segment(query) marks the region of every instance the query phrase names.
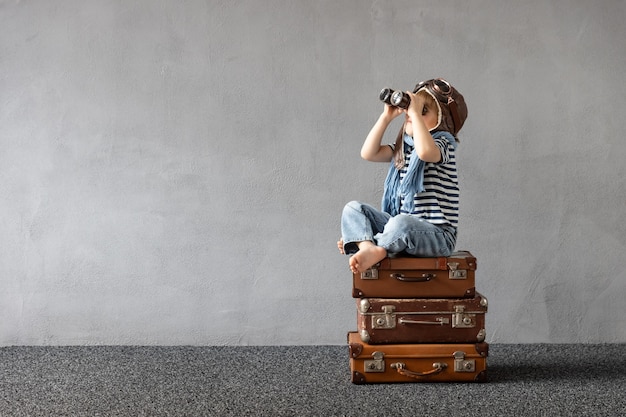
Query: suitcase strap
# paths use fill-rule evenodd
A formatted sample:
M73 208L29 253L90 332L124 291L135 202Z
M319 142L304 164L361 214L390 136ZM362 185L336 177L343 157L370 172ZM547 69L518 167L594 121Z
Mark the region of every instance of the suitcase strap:
M442 372L447 368L447 364L442 362L437 362L433 363L433 369L428 371L422 372L417 372L406 369L406 365L401 362L397 362L390 365L392 369L393 367L400 374L409 377L418 379L426 376L438 374Z

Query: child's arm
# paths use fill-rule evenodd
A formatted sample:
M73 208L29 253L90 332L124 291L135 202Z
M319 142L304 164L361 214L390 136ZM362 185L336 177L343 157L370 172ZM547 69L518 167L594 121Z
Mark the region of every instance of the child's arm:
M439 148L436 144L424 122L424 121L421 115L425 102L425 98L421 95L417 95L410 92L406 93L410 95L411 99L410 105L406 111L408 116L412 122L413 130L413 135L415 150L419 158L424 161L436 163L441 160L441 152Z
M393 119L403 113L402 109L385 104L384 110L370 131L365 140L361 149L361 157L366 160L374 162L390 162L393 154L392 149L386 145L381 145L382 139L385 131Z

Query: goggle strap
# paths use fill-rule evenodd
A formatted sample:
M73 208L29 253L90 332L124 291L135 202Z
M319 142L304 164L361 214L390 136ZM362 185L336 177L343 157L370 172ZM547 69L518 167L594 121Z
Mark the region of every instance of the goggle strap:
M448 106L450 110L453 119L454 127L454 131L458 131L461 125L461 122L456 101L451 97L448 97Z

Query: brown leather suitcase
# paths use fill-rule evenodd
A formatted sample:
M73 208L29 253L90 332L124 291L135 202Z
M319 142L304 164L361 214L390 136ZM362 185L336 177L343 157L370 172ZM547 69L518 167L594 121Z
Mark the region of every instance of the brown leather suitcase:
M362 342L357 332L349 332L348 339L350 359L351 381L355 384L385 383L422 382L482 382L487 380L487 368L488 344L484 342L476 344L402 344L372 345Z
M477 265L475 257L469 251L460 251L452 254L448 257L426 258L404 257L386 258L365 272L353 274L353 298L373 297L382 298L471 298L475 296L475 272Z
M371 344L414 343L477 343L485 341L485 317L489 301L477 291L475 298L445 299L401 299L367 298L357 299L357 319L358 331L361 341Z

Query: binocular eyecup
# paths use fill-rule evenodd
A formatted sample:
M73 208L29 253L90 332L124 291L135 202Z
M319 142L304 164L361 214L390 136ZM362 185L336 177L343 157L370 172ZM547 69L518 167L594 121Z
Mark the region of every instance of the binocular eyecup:
M389 88L383 88L379 95L379 99L385 103L392 106L397 107L404 109L408 108L411 100L409 95L402 91L395 91Z

